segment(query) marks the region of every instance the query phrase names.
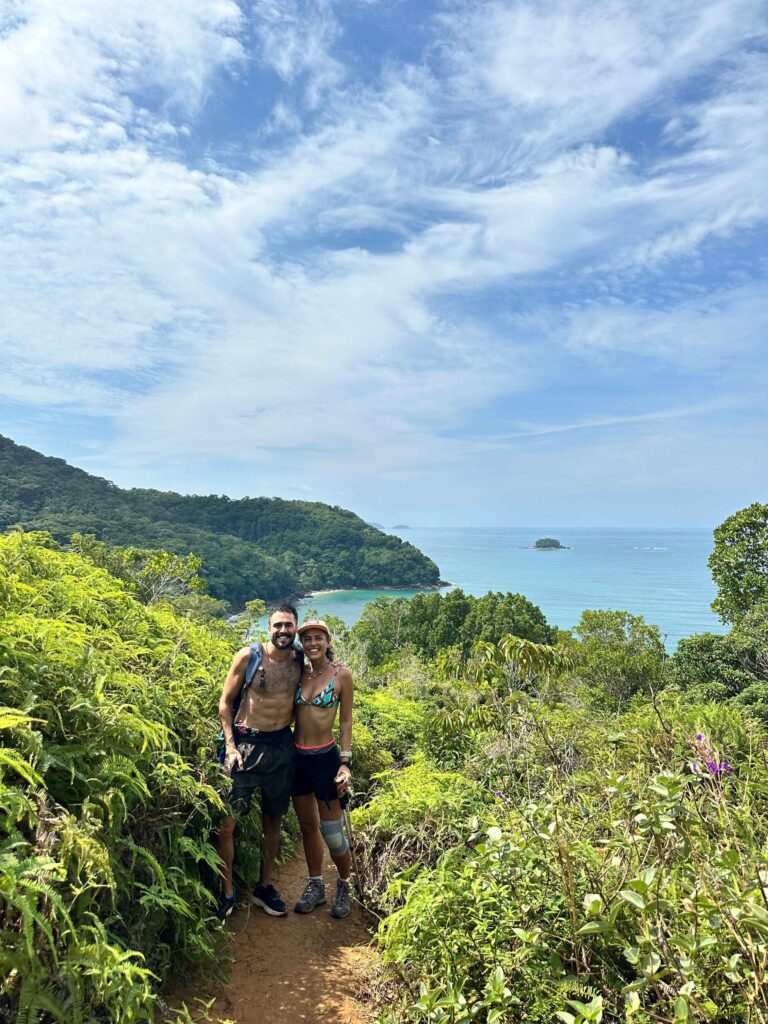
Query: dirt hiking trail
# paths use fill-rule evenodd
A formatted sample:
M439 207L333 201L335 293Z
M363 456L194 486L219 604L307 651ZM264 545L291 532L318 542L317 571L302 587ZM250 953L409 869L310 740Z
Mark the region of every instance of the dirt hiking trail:
M231 936L229 951L234 959L228 985L202 990L199 983L176 991L173 998L177 1006L183 999L193 1011L194 999L217 998L209 1013L215 1018L230 1018L238 1024L371 1024L375 1013L365 1005L365 994L371 974L377 972L377 959L369 944L365 911L355 902L350 917L337 921L328 914L335 892L336 873L331 864L324 873L328 904L307 915L294 914L292 909L306 882L306 866L302 856L283 864L274 883L290 910L286 918L272 918L256 907L238 906L229 919L227 929Z

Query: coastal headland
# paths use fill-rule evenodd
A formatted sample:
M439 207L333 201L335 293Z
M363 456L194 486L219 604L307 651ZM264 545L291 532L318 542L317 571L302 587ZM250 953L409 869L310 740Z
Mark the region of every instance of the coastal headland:
M73 534L88 535L107 544L149 550L162 550L185 558L191 551L200 561L200 574L207 582L207 594L234 609L257 597L266 601L328 589L429 588L443 586L438 565L410 542L369 525L352 511L318 502L261 497L234 499L219 495L184 495L169 491L119 487L56 458L49 457L0 435L0 478L2 482L0 530L16 527L49 532L57 541L67 544Z

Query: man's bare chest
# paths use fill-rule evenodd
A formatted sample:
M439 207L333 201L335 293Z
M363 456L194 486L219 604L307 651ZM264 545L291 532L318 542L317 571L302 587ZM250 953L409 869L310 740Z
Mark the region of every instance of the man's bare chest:
M301 675L301 669L294 657L286 662L272 662L266 656L261 663L258 679L253 681L258 683L257 689L261 688L266 695L279 697L289 693L293 696Z
M240 718L244 725L260 729L275 729L289 723L293 713L294 696L300 675L300 668L294 658L285 663L271 663L265 657L245 695L242 714Z

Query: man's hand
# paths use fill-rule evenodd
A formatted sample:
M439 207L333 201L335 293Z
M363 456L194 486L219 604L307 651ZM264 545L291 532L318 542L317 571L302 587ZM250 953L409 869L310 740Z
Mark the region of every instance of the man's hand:
M244 766L243 759L240 753L235 747L230 750L227 750L224 761L224 769L231 775L235 769L242 770Z
M352 772L350 767L346 764L342 764L339 769L334 779L339 797L341 797L348 791L352 778Z

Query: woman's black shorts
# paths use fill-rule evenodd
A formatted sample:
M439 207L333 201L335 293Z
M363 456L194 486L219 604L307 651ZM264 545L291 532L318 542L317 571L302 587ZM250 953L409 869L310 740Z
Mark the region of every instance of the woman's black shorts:
M292 792L292 796L300 796L314 794L318 801L328 803L339 798L335 779L341 763L339 749L335 742L324 747L308 750L296 747L296 764Z

